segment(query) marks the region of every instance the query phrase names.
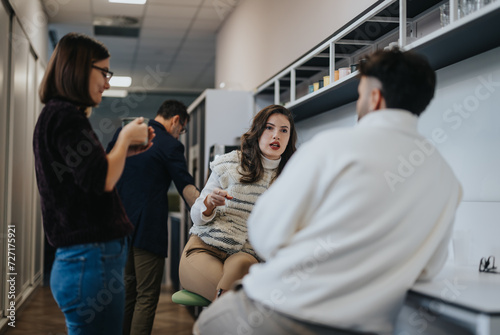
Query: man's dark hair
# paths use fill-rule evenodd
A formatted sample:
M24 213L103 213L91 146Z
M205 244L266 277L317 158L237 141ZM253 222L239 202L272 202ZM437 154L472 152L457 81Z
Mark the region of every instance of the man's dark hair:
M423 112L434 96L436 77L426 58L411 51L403 52L397 48L390 50L379 50L368 56L360 62L359 70L360 76L372 77L378 79L382 84L381 92L386 102L387 108L398 108L407 110L418 116Z
M183 125L189 121L190 117L187 111L186 107L182 102L175 100L165 100L160 107L157 113L157 116L161 116L165 119L169 119L179 114L179 122Z

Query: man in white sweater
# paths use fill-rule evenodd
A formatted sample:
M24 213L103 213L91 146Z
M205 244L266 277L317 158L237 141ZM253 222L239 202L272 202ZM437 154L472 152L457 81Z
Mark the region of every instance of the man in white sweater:
M440 270L445 261L455 213L462 196L461 187L453 172L434 146L417 132L418 118L434 96L435 74L425 59L418 55L394 49L390 51L377 51L360 63L359 98L357 102L358 123L354 128L330 130L322 133L300 147L275 183L258 200L248 222L249 237L255 251L267 262L253 265L241 285L214 302L199 318L194 330L202 334L302 334L341 334L352 333L391 334L394 322L401 307L407 290L418 280L430 279Z

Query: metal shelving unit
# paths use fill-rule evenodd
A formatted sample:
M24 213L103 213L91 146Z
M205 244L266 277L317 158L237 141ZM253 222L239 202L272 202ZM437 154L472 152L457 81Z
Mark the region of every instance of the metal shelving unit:
M442 68L494 48L500 45L500 29L494 29L500 19L500 1L493 2L469 15L458 19L458 11L457 0L450 0L451 16L450 24L441 28L439 6L450 1L428 0L380 0L336 32L332 36L298 60L258 87L254 94L256 106L270 104L282 104L294 113L296 122L338 107L356 100L358 80L356 71L334 82L334 69L358 63L363 56L373 51L395 44L406 50L414 50L426 56L435 70ZM324 76L331 76L330 84L310 93L307 87L320 79Z

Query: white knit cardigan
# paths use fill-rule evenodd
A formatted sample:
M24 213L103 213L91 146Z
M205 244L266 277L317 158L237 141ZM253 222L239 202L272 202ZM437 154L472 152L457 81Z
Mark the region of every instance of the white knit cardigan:
M241 251L256 255L248 241L247 226L247 220L254 206L257 199L269 186L276 173L280 160L273 161L263 158L264 174L260 180L251 184L244 184L240 182L241 175L239 171L240 167L240 151L233 151L227 154L217 157L210 165L212 172L210 179L192 210L192 215L195 225L191 228L190 233L197 235L206 243L232 254ZM205 206L201 205L206 196L213 188L214 180L218 181L218 187L228 192L234 198L226 201L226 206L218 206L213 216L209 218L202 216L205 220L196 220L195 217L200 217L200 213L206 210ZM193 210L197 212L194 216ZM207 192L207 187L211 189Z

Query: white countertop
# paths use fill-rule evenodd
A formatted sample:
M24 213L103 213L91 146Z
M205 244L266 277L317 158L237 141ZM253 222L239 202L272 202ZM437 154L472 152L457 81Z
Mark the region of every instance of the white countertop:
M433 280L425 282L417 282L410 290L439 300L488 314L500 314L500 274L486 273L479 272L477 267L456 266L448 263L443 269Z

